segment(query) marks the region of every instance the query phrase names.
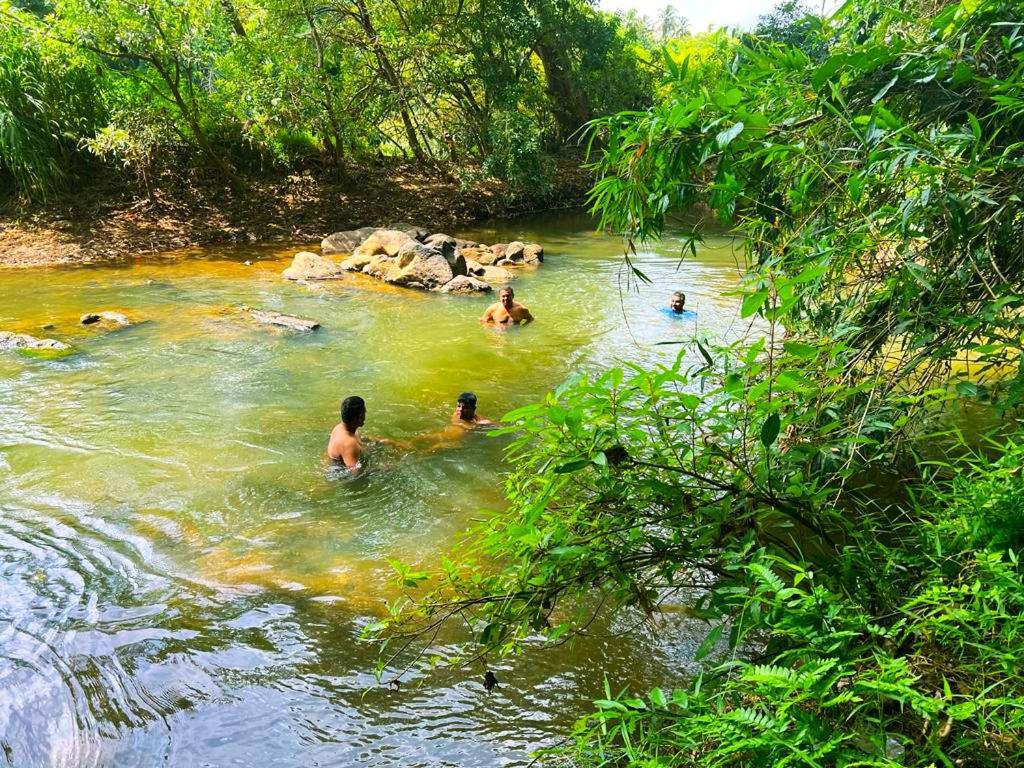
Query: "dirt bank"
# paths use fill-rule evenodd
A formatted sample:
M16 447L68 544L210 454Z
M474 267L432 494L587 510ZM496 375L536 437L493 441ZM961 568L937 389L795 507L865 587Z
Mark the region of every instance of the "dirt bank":
M412 166L396 164L357 170L341 181L331 174L311 170L248 178L246 193L237 195L214 183L165 178L148 192L114 173L98 177L42 205L27 206L14 200L0 206L0 267L52 266L117 261L168 250L200 245L270 241L314 242L334 231L407 220L437 231L452 230L483 218L582 204L590 178L568 161L559 168L553 188L517 195L498 182L487 180L468 184L449 176L425 173Z

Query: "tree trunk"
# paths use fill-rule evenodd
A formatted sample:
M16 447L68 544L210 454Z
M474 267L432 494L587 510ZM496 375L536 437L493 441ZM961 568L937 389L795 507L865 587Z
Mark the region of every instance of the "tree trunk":
M408 108L408 104L403 85L397 72L392 65L383 47L379 42L379 38L367 8L363 0L356 0L355 4L358 10L359 21L371 45L378 63L381 73L388 84L397 94L399 101L400 116L403 124L407 140L415 158L421 162L425 162L426 157Z
M584 92L578 88L574 80L570 60L563 48L555 40L546 35L538 41L535 49L541 61L545 74L552 111L558 126L559 136L562 141L567 141L586 123L591 119L591 110L589 100Z

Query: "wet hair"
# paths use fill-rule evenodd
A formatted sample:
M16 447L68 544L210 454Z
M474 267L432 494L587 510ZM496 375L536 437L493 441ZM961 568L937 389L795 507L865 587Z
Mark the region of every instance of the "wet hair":
M511 296L514 297L514 289L510 286L504 286L499 291L499 295L506 292Z
M458 396L457 403L463 404L472 408L475 408L477 404L477 397L474 393L468 392L464 392Z
M365 414L366 409L365 402L360 396L349 396L341 403L341 419L343 423L348 424L352 423L361 415Z
M672 298L679 297L683 302L685 305L686 298L685 294L681 291L676 291L672 293Z

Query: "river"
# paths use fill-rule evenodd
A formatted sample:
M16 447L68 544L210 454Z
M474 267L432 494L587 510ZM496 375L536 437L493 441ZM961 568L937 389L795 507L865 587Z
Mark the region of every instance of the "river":
M429 566L451 549L476 512L502 505L503 439L475 434L433 453L378 450L365 477L348 481L324 466L324 448L342 397L358 393L368 401L367 434L404 440L442 427L462 390L477 392L480 412L491 419L539 398L570 375L627 361L670 361L680 347L656 344L703 334L719 338L739 333L736 254L729 238L710 239L694 259L681 260L679 238L669 237L635 259L653 286L627 279L621 240L596 233L590 218L562 212L497 223L455 234L491 242L520 239L544 244L547 263L513 281L517 296L538 317L534 325L497 332L476 322L488 300L391 289L358 277L313 288L286 282L279 276L298 246L211 248L114 266L0 271L0 328L66 340L79 352L56 361L0 352L0 763L15 766L486 766L527 764L529 750L558 740L603 692L605 674L615 688L669 686L692 668L688 660L706 630L679 612L624 634L634 617L612 619L576 644L495 663L501 687L487 695L478 666L421 678L397 691L378 686L373 674L377 650L358 635L398 593L390 580L390 557ZM324 328L302 336L253 325L226 309L243 304L317 319ZM109 334L77 325L81 313L105 309L120 310L141 323ZM683 289L696 320L676 321L659 312L672 290Z

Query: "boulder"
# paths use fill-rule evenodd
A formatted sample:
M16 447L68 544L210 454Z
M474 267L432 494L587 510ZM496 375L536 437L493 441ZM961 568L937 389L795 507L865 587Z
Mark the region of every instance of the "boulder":
M353 252L353 256L362 256L371 257L379 255L396 256L403 246L412 239L408 233L399 230L389 229L381 229L374 232Z
M363 254L355 254L343 260L337 265L343 270L357 272L362 271L370 262L374 257Z
M440 246L441 244L448 243L454 247L458 247L458 241L453 237L449 235L441 233L437 233L429 236L422 241L427 245L434 246Z
M328 260L319 255L304 251L296 254L291 265L282 273L285 278L291 280L314 280L333 279L339 277L344 273L339 264Z
M128 326L132 324L128 317L122 313L110 311L95 312L87 313L81 316L80 321L81 325L91 325L97 323L104 322L120 326Z
M455 277L451 266L440 250L415 242L405 245L384 277L385 282L395 285L433 290L439 289Z
M41 350L70 350L69 345L53 339L40 339L29 335L10 332L0 331L0 350L5 351L18 349Z
M501 258L504 254L509 245L505 244L499 243L497 244L491 245L489 249L496 259Z
M485 273L486 267L478 262L468 259L466 259L467 274L478 277L481 276Z
M467 268L466 261L460 250L455 247L453 238L449 241L443 241L433 247L439 250L449 264L455 276L467 275Z
M464 248L459 250L467 260L471 260L485 266L493 264L496 258L495 254L490 249L476 248Z
M503 283L512 281L515 276L508 270L502 267L496 266L484 266L484 271L481 278L489 282Z
M512 265L513 263L512 261L503 257L498 259L494 262L494 266L501 267L508 265Z
M477 278L466 275L461 275L454 278L439 289L441 293L446 293L463 294L488 293L493 290L490 284Z
M373 227L362 227L357 229L338 232L332 234L322 240L321 247L322 254L327 255L339 253L352 253L362 242L377 230Z
M371 257L370 261L363 267L362 272L367 275L381 280L385 279L394 266L397 268L397 257L390 257L385 254L381 254L376 256Z
M544 259L544 251L543 247L537 244L532 243L525 246L523 252L523 261L527 264L536 264L543 263Z
M483 247L485 247L474 241L457 238L455 238L455 245L460 249Z
M518 241L514 241L509 243L502 254L502 257L512 263L522 263L524 260L525 243Z
M411 238L421 241L430 234L430 230L405 222L398 222L387 225L384 229L389 230L394 230L403 232Z
M260 310L247 307L243 307L243 310L248 312L256 321L263 324L283 327L302 332L309 332L320 328L320 324L315 321L271 311Z

